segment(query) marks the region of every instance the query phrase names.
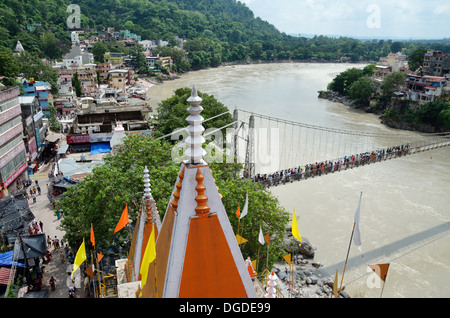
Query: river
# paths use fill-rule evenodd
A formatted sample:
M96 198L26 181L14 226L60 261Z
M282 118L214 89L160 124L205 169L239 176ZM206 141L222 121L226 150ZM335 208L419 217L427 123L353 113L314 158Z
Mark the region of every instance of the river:
M317 249L315 259L325 265L323 269L333 276L337 269L342 274L353 225L353 220L361 191L362 195L360 225L362 252L352 244L343 284L351 297L450 297L450 194L450 146L404 157L311 179L299 181L270 189L287 211L295 209L301 235L309 239ZM378 133L395 132L402 136L413 136L413 132L395 131L381 124L378 116L351 109L344 105L317 98L318 90L325 90L328 83L340 72L350 67L361 67L365 65L343 64L316 64L295 63L283 64L240 65L190 72L173 81L168 81L150 88L151 104L156 110L158 102L172 95L175 89L195 85L201 91L213 95L231 110L237 108L304 123L333 128ZM391 263L384 286L375 280L367 265Z

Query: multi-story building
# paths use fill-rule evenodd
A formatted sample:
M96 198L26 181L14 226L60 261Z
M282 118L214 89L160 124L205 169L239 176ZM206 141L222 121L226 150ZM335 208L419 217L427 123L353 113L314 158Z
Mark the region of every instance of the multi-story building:
M104 55L104 62L107 63L111 64L113 66L122 65L124 61L123 60L123 53L119 52L106 52Z
M132 85L134 81L133 80L133 73L131 70L123 69L118 69L114 70L110 70L109 73L110 76L109 85L110 88L118 90L122 90L126 88L127 85Z
M439 51L429 51L424 55L423 70L424 75L428 75L442 77L446 74L450 73L450 55L443 53Z
M25 145L23 139L23 127L21 113L22 115L21 107L19 100L20 91L19 87L0 87L0 198L11 193L15 193L17 190L28 177L26 171L28 167Z
M101 63L97 64L97 71L99 72L99 76L102 83L106 84L107 83L108 73L111 69L111 64L109 63Z
M22 88L24 92L23 96L37 96L38 100L44 114L50 114L49 107L49 97L52 87L49 83L42 81L34 81L34 79L30 79L29 81L22 84Z
M30 161L34 161L39 155L42 151L45 146L45 139L46 127L43 120L43 113L41 108L36 97L32 96L19 96L19 102L21 106L22 114L22 121L24 128L24 140L25 146L27 150L27 157ZM34 137L34 143L32 142ZM33 146L35 142L36 146ZM33 153L36 152L36 155Z

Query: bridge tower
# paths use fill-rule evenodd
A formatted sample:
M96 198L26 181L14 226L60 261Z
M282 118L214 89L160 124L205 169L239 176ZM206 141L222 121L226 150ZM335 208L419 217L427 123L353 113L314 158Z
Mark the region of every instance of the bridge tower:
M255 161L254 134L255 126L254 115L252 114L249 118L248 132L247 137L246 155L245 159L244 172L244 176L245 178L254 179L255 175Z

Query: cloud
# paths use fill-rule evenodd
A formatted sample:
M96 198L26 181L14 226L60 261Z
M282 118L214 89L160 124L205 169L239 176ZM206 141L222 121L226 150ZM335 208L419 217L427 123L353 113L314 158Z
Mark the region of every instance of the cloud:
M330 35L381 36L424 37L448 37L448 23L450 16L450 3L445 4L428 2L421 0L398 0L394 1L386 0L296 0L243 0L256 15L277 27L280 31L288 33L319 34ZM368 27L367 21L371 13L366 10L371 6L379 7L380 28L373 29Z
M433 10L433 13L438 15L445 14L450 15L450 3L445 4L439 5Z

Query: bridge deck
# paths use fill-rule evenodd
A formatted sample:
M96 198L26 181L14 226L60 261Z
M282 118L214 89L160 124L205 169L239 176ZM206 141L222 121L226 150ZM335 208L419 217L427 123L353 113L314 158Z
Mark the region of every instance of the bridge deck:
M374 163L426 151L450 145L450 141L444 141L422 146L418 146L413 148L405 147L403 149L399 147L393 151L388 153L387 151L382 152L380 151L369 153L362 155L357 155L346 157L341 159L326 161L319 163L311 164L300 167L282 170L271 174L257 175L253 181L263 184L265 187L276 186L299 180L305 180L319 176L325 175L338 171L350 169L366 165L367 164Z

